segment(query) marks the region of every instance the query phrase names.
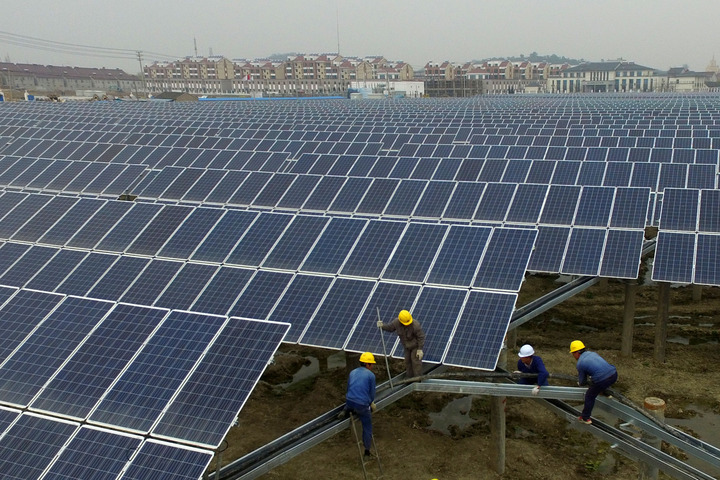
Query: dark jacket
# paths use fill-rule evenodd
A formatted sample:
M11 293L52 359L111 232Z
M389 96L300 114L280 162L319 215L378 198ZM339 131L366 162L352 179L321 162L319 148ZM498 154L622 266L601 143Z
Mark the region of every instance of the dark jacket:
M537 355L533 355L531 365L525 365L519 358L517 366L517 370L524 373L538 374L537 379L533 378L520 378L519 383L528 385L532 385L536 384L540 386L547 386L549 374L541 358Z
M396 317L394 320L383 325L382 329L386 331L395 331L397 334L405 350L411 351L416 349L423 350L425 339L425 334L419 322L415 318L410 325L403 325Z

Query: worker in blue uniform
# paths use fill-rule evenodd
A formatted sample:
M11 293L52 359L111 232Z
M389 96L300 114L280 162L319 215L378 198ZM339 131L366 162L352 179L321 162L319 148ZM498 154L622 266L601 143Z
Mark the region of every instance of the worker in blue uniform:
M521 384L530 385L535 385L532 391L532 395L538 395L541 386L547 386L549 374L541 357L536 355L532 345L526 344L521 347L518 354L519 358L517 365L517 373L537 374L537 378L521 378L517 381Z
M376 408L374 403L376 387L376 379L375 375L372 371L372 367L376 362L373 354L368 351L360 355L360 361L361 365L350 372L347 389L346 398L346 403L343 410L342 415L349 411L355 414L360 420L363 428L362 439L365 450L363 455L367 456L371 455L370 449L372 445L372 423L371 414Z
M578 381L578 385L583 386L588 383L588 378L592 379L592 384L588 388L585 394L584 408L581 415L578 420L583 423L588 424L592 423L590 418L597 396L602 393L617 381L618 377L616 368L605 360L598 354L587 350L583 342L579 340L574 340L570 346L570 352L577 361Z

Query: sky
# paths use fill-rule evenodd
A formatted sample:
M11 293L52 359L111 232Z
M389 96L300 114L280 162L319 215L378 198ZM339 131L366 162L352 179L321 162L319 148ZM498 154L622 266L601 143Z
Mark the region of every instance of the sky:
M391 61L404 61L419 69L428 62L460 62L496 57L527 55L533 52L594 61L622 59L659 70L686 65L692 70L704 71L714 56L720 63L720 0L389 0L172 0L125 0L121 2L104 0L23 0L13 15L0 15L0 60L18 63L117 68L133 73L141 71L136 51L142 51L143 64L195 56L221 55L231 59L255 59L277 54L302 53L338 53L349 57L382 56Z

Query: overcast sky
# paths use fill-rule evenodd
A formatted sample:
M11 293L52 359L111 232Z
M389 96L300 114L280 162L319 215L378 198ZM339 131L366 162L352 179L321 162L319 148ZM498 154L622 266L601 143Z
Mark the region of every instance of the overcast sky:
M335 53L347 56L381 55L392 61L402 60L420 68L429 61L462 62L475 59L513 56L535 52L595 61L620 58L657 69L686 65L693 70L704 70L714 55L720 62L720 0L404 0L172 0L116 0L24 0L0 17L0 55L3 61L60 65L119 68L136 74L140 64L131 51L144 51L144 63L195 55L195 41L198 55L221 55L232 59L265 57L279 53ZM79 54L80 46L119 50L102 50L116 58ZM15 35L65 44L61 45L22 39Z

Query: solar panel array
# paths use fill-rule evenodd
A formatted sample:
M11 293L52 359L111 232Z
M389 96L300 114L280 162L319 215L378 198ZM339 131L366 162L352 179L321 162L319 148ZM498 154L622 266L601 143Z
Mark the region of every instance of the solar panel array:
M652 275L652 280L682 283L693 283L703 285L720 285L720 190L676 189L667 189L664 195L660 225Z
M30 437L49 452L40 462L20 461L25 479L43 471L82 478L99 464L110 478L141 478L174 471L196 479L211 459L208 450L220 442L280 341L344 350L383 352L376 315L388 320L406 307L421 321L428 336L424 361L493 370L526 271L637 278L645 226L661 223L654 277L675 281L714 282L715 231L708 219L717 180L720 128L716 96L626 95L583 96L504 96L467 99L376 102L332 100L179 104L140 103L0 104L0 286L0 321L13 315L30 320L7 338L0 374L11 386L0 395L8 420L0 443ZM687 188L697 191L696 231L684 223L693 213ZM35 375L18 375L26 356L38 365ZM45 344L47 335L68 340L64 348ZM163 358L175 358L183 368L164 370ZM387 352L402 358L402 346L395 339ZM97 442L105 447L95 456L81 455ZM256 361L250 372L241 370L245 357ZM702 263L687 269L685 252ZM152 371L163 371L163 383L149 378ZM7 442L0 455L18 455Z

